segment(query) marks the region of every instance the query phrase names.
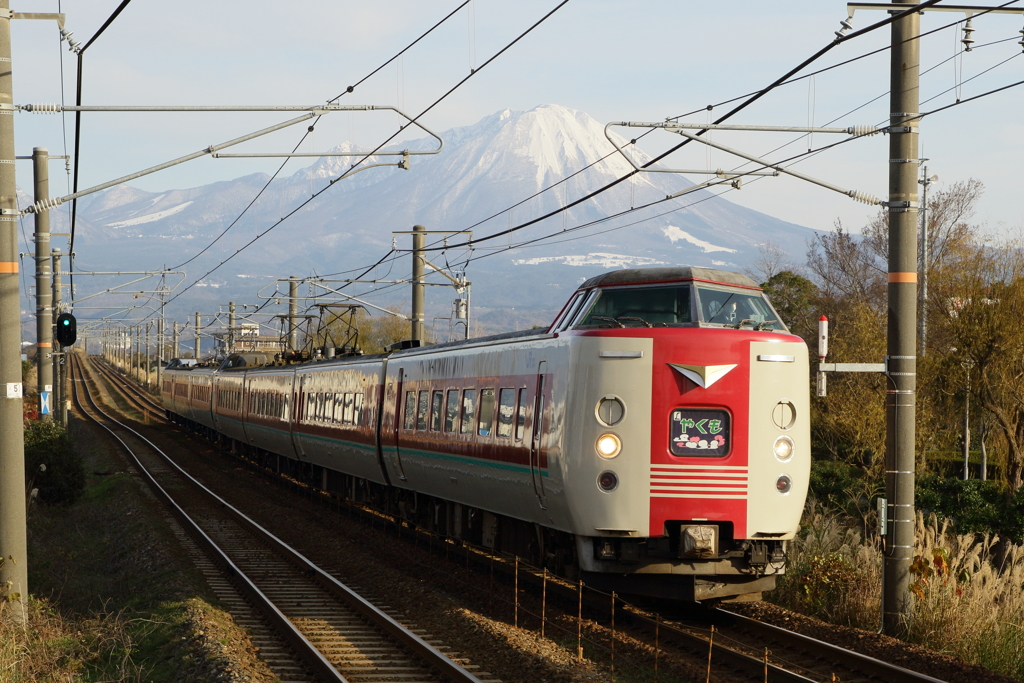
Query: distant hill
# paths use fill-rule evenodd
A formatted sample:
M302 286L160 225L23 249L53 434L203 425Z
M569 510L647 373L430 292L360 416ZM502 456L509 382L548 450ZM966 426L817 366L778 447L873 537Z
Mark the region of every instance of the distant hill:
M472 230L475 240L543 215L629 172L630 165L616 154L582 171L613 151L599 123L586 114L557 105L541 105L529 111L502 110L468 126L441 132L445 147L437 156L413 156L410 171L389 167L366 170L338 183L169 307L168 317L181 320L192 311L212 312L227 301L258 303L256 291L274 278L351 271L375 262L392 248L392 232L420 223L432 230ZM621 212L690 186L689 180L675 174L642 174L587 202L512 235L428 256L436 265L464 263L473 286L473 317L493 331L545 323L581 280L610 269L648 265L696 265L740 270L756 257L758 246L769 240L801 260L813 231L728 202L702 191L616 218ZM76 247L78 269L133 270L173 266L196 254L235 220L269 178L261 173L198 187L157 193L121 186L80 200ZM187 267L190 283L348 168L352 158L324 157L313 164L275 182L225 237ZM396 262L369 275L380 279L400 279L409 275L411 258L404 252ZM429 288L428 301L433 315L444 315L453 293L445 288ZM408 307L407 285L372 301ZM111 284L82 276L75 279L79 296ZM389 149L429 149L437 142L428 138L399 143ZM54 232L66 227L66 212L53 214ZM564 231L550 239L510 249L520 242ZM578 172L558 188L533 197L540 190ZM403 235L396 240L399 249L409 249L410 237ZM346 141L334 149L347 152L353 147ZM637 151L636 160L643 164L649 158ZM375 162L393 162L396 157L379 157ZM450 243L466 241L453 234ZM497 213L519 202L510 212Z

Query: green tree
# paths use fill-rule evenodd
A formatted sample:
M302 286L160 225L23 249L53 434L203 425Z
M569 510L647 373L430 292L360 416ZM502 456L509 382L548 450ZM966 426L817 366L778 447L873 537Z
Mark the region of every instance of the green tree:
M790 330L801 337L809 344L814 344L817 336L817 320L820 313L816 313L818 294L817 286L808 279L790 270L784 270L773 275L761 285L774 307Z

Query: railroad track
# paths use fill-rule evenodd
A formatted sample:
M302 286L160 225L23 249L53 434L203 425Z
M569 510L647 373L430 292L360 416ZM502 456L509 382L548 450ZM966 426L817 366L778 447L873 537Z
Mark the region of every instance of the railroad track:
M373 604L272 535L186 473L145 436L115 418L98 404L80 358L72 355L72 381L74 401L83 416L99 425L121 444L151 489L173 514L186 547L206 554L197 563L220 599L229 607L239 624L249 629L262 658L282 682L313 681L368 683L391 681L413 682L499 683L488 674L473 675L467 666L426 634L400 623L401 615Z
M145 415L152 414L161 421L166 421L164 417L164 410L161 404L146 392L141 389L135 382L129 380L118 372L106 361L97 357L90 360L91 366L116 387L128 402Z
M911 671L840 647L721 609L711 611L706 618L695 621L688 615L677 610L647 608L646 613L658 612L659 643L674 646L700 659L706 659L710 651L714 671L741 680L764 681L767 668L767 681L828 683L836 679L844 682L941 683L938 679ZM515 565L510 558L493 557L486 548L465 547L452 562L453 568L474 567L482 576L493 571L511 580ZM623 609L619 613L619 627L634 630L636 639L652 641L654 620L640 612ZM551 579L550 574L546 581L546 592L552 599L561 599L570 613L579 600L578 587ZM400 532L407 537L432 536L428 542L412 540L414 546L435 548L438 554L447 555L449 550L443 540L424 530L405 527ZM584 600L592 617L599 621L607 620L609 596L592 592ZM532 571L522 563L518 563L518 583L539 589L545 580L539 571ZM130 383L116 372L107 376L122 387ZM709 637L709 626L715 624L716 633L713 642ZM401 521L396 519L392 523L401 527ZM764 655L766 648L769 653L767 664ZM289 486L296 486L296 482L288 481Z

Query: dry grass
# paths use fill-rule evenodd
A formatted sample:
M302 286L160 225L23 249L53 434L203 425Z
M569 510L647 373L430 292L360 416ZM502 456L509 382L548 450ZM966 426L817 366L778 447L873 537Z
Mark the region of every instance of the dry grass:
M103 613L89 618L69 619L62 616L43 601L32 600L27 604L28 621L26 625L15 624L0 608L0 681L13 683L78 681L83 679L121 682L144 681L149 673L148 667L133 660L132 653L136 651L139 639L157 625L127 618L121 613Z
M947 523L938 523L934 517L926 520L919 514L916 526L916 546L912 588L915 598L908 640L951 655L1024 681L1024 545L1015 545L997 537L953 534ZM790 546L790 570L770 599L780 605L839 624L876 631L880 622L881 571L882 557L876 539L865 540L849 519L815 508L807 513L801 537Z

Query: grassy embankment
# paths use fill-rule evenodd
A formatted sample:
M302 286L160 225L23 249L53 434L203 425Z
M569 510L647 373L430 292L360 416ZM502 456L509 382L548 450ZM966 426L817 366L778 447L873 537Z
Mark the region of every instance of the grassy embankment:
M939 523L933 516L926 520L920 513L916 526L916 546L911 589L915 596L909 640L939 652L947 653L1017 679L1024 680L1024 544L1016 544L991 535L954 533L948 521ZM858 524L848 518L812 504L804 519L799 539L790 546L790 571L768 598L779 605L839 624L874 630L879 629L882 557L877 536L865 539Z
M25 626L14 625L0 610L0 681L164 681L207 680L219 677L227 665L216 652L232 636L230 616L212 606L203 581L185 556L155 504L126 470L123 459L97 431L77 420L70 427L75 449L84 460L86 476L84 494L70 506L31 504L29 512L29 623Z

